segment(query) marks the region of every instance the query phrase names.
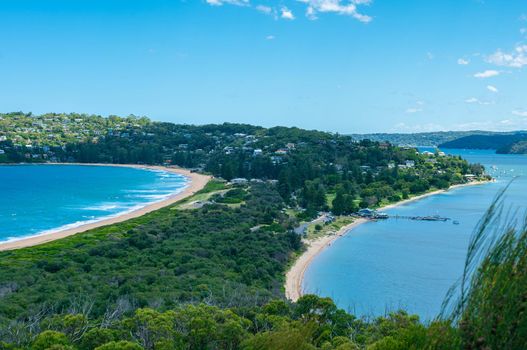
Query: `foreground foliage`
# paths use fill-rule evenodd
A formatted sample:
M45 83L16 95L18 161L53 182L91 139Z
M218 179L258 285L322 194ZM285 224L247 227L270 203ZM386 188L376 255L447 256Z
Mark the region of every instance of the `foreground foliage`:
M77 270L60 276L60 281L79 290L87 288L94 292L93 297L72 300L75 290L57 292L51 288L62 288L52 275L61 270L51 272L41 268L36 260L17 272L31 277L36 284L23 285L17 290L3 278L1 303L3 320L0 329L0 349L95 349L102 350L125 349L296 349L350 350L437 349L525 349L527 345L527 321L525 292L527 288L527 226L507 225L503 231L498 231L499 202L491 208L474 234L470 245L465 272L451 299L446 300L444 316L428 324L421 323L418 318L401 311L373 319L360 319L336 307L331 299L307 294L294 304L283 300L279 290L274 290L273 278L279 281L283 268L267 273L272 279L262 278L263 271L247 276L228 269L230 257L209 257L217 264L222 264L220 270L207 265L207 271L197 283L209 283L205 289L192 283L179 285L176 280L165 279L168 269L158 267L160 284L154 278L144 284L142 276L156 257L155 243L144 248L145 252L136 251L137 246L128 246L128 253L141 256L142 267L132 259L125 259L128 276L136 282L127 286L127 299L112 299L112 294L105 294L104 280L112 272L98 273L97 269L81 278L72 277ZM270 253L282 245L284 252L297 250L300 244L278 228L269 236L245 231L243 240L230 242L237 249L243 249L245 241L258 252L258 256L249 255L248 259L264 258L243 267L268 265L273 259L262 252L272 241L275 246L267 248ZM57 254L51 245L4 254L2 262L30 261L38 256L37 252L50 256ZM245 195L248 204L254 204L255 196L273 202L272 198L280 198L269 188L258 184ZM225 287L220 298L211 298L217 275L223 281L238 280L238 292ZM135 223L135 227L121 237L105 231L100 243L134 237L135 228L144 228L145 223ZM235 210L211 206L194 212L199 223L201 215L211 216L214 211ZM206 294L191 294L193 298L182 298L179 293L185 293L185 285ZM79 235L63 242L75 245L83 250ZM200 246L208 246L206 235L199 235ZM189 275L200 275L199 265L195 265ZM101 259L113 269L117 266L100 255ZM91 284L87 276L91 276L103 285ZM286 222L274 217L275 228ZM53 300L60 301L56 308L47 307ZM18 317L10 317L10 308L18 305L13 314ZM25 306L38 311L30 313L24 311ZM160 217L169 217L167 208ZM276 263L282 267L285 260L279 259ZM178 257L176 247L170 256ZM33 273L44 274L40 280ZM37 301L44 303L36 310ZM238 208L242 214L246 204ZM113 289L119 291L119 285L112 285ZM123 271L115 269L115 276ZM215 230L215 239L221 234ZM7 272L5 263L1 269ZM263 293L256 299L255 293ZM150 220L160 219L154 215Z
M262 307L241 307L225 309L203 304L179 306L171 310L161 312L148 308L139 309L130 315L107 323L99 319L91 319L82 314L60 314L41 322L39 334L33 338L11 339L12 345L4 344L4 348L28 347L34 349L173 349L325 349L351 350L364 348L373 349L420 349L434 346L440 343L443 349L450 349L460 340L456 331L446 323L436 322L427 327L420 324L418 318L401 312L366 322L338 309L330 299L308 295L303 297L294 305L275 299Z

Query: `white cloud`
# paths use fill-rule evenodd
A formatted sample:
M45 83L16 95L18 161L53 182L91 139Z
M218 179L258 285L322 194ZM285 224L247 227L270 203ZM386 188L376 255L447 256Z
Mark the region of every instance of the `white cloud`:
M282 7L280 11L281 11L281 18L289 20L294 20L295 18L296 17L292 14L294 13L286 7Z
M512 111L512 114L518 116L527 118L527 110L516 110Z
M519 19L522 21L527 21L527 14L522 14Z
M486 105L490 105L494 103L495 102L489 101L482 101L477 98L473 97L472 97L465 100L465 103L472 104Z
M235 5L240 6L248 6L249 4L249 0L206 0L206 1L209 5L216 6L221 6L225 4Z
M495 86L491 85L487 85L487 89L492 92L494 93L498 93L499 91Z
M255 6L251 5L250 0L205 0L207 4L214 6L221 6L225 4L250 7L266 15L273 15L275 19L283 18L281 19L291 20L295 19L293 12L285 5L282 4L286 2L294 3L299 2L306 5L306 15L309 19L314 20L318 18L317 13L332 13L342 15L347 15L352 17L363 23L367 23L371 21L372 17L363 14L358 11L357 7L371 4L374 0L297 0L281 1L281 7L277 6L269 6L260 4Z
M428 59L431 60L433 60L435 57L433 53L429 52L427 52L427 55L426 53Z
M475 74L474 75L475 78L488 78L492 77L497 76L501 73L500 72L495 70L485 70L487 71L477 73Z
M421 108L408 108L405 112L409 114L412 114L421 112L424 110Z
M520 28L520 34L523 35L527 34L527 28Z
M266 35L266 40L274 40L275 38L275 36L273 35L268 35L267 37Z
M516 68L521 68L525 65L527 65L527 45L517 45L512 52L504 52L500 49L491 55L486 58L487 62L494 64L498 66L502 66Z
M468 60L463 58L459 58L457 61L457 64L462 65L467 65L471 62Z
M350 16L364 23L372 22L372 17L359 13L356 6L367 5L372 4L372 0L296 0L307 5L306 14L308 18L313 20L317 18L317 13L332 13Z
M269 15L273 13L273 9L271 7L263 5L258 5L254 8L258 11L262 13L267 14Z

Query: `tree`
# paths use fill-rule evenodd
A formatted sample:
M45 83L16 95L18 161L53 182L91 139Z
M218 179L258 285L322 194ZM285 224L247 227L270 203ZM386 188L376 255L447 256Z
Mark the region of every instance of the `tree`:
M96 348L94 349L97 350L143 350L143 349L139 344L128 341L110 341L112 342L107 343Z
M69 341L67 337L64 333L49 330L41 333L37 336L33 342L32 347L31 345L32 350L45 350L53 347L60 346L64 347L69 346Z

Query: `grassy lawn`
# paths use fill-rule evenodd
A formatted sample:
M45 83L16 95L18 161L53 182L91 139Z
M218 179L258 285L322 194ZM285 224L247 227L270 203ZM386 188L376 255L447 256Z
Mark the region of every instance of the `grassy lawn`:
M334 222L327 224L319 223L321 224L313 224L308 226L307 231L307 239L315 239L327 235L336 233L340 229L345 226L354 222L354 218L347 216L337 216ZM322 228L320 230L316 230L317 226L319 226Z

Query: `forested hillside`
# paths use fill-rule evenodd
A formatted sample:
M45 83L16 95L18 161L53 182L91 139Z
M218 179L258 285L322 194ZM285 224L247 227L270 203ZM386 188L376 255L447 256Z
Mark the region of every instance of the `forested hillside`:
M77 126L65 129L64 120L71 120L71 115L36 117L60 121L55 130L67 134L81 125L99 136L71 140L70 136L60 138L62 144L48 143L37 127L30 136L31 148L10 138L1 142L3 162L32 161L99 162L180 165L218 177L193 197L142 217L35 247L0 253L0 342L0 349L322 349L396 349L455 348L466 339L455 323L439 322L424 327L415 317L400 313L370 321L360 320L335 306L331 300L307 295L295 304L285 301L283 288L284 274L292 261L304 248L300 238L293 230L301 221L317 216L319 211L331 211L336 215L347 215L362 207L374 207L433 190L468 181L467 174L485 177L483 167L439 152L422 154L414 150L366 140L358 142L347 136L292 128L266 128L235 124L196 126L155 123L143 118L112 118L112 131L88 128L82 120L96 120L95 125L106 125L99 118L75 115ZM22 120L35 117L23 115Z
M307 295L295 303L285 301L276 287L285 266L285 255L298 249L298 239L282 229L287 223L281 213L277 194L257 184L247 199L247 207L212 206L181 213L180 203L139 219L37 247L1 254L0 349L92 349L105 350L128 349L288 349L354 350L431 349L525 349L527 319L523 308L526 274L527 231L510 229L496 239L493 223L499 206L491 210L471 240L468 261L476 257L484 257L481 267L466 275L463 286L464 297L445 304L443 318L424 325L415 317L400 311L370 320L360 319L336 307L331 299ZM244 213L253 216L261 220L249 220ZM259 228L249 227L260 222ZM200 231L203 226L211 230Z
M459 158L441 155L421 155L412 148L403 148L367 140L358 142L348 136L293 128L277 127L268 129L249 125L233 124L195 126L152 122L145 118L104 118L95 116L69 115L46 115L36 117L16 114L4 115L4 129L7 139L0 143L0 147L5 153L0 158L5 162L60 162L158 164L175 165L206 172L227 180L238 178L278 181L278 190L287 204L307 209L306 217L310 217L320 210L327 210L336 198L338 214L354 212L358 207L374 206L395 201L436 188L446 188L452 184L465 183L464 174L483 175L483 168L478 165L471 165ZM46 123L59 135L85 130L100 136L93 138L80 138L76 141L62 136L62 145L57 145L43 137L48 127ZM24 134L24 143L19 143L21 119L24 125L45 125L41 128L30 128L31 133ZM19 130L16 137L8 130Z
M525 141L519 141L505 146L497 149L497 153L500 154L527 154L527 140Z
M471 149L489 149L496 150L505 148L517 142L527 140L527 133L510 133L508 134L486 135L473 135L464 137L439 145L440 148Z

